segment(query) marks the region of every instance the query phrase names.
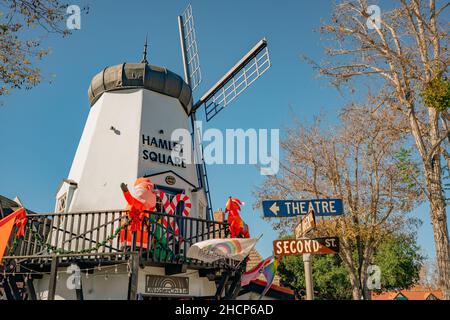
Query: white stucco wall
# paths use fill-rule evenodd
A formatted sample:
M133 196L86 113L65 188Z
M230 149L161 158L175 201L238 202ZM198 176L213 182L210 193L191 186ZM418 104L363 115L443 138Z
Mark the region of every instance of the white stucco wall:
M138 162L139 140L142 105L142 90L127 90L127 92L116 92L104 93L91 109L68 178L78 183L69 211L74 212L118 209L125 207L125 202L119 185L123 182L130 184L136 179ZM117 129L117 133L110 127Z
M81 279L83 291L83 296L85 300L127 300L129 279L127 265L118 265L116 274L114 266L104 266L101 270L95 269L93 273L86 275L86 271L81 273ZM197 297L204 296L213 296L217 290L214 282L209 280L205 277L199 277L198 271L188 269L186 273L172 276L175 277L189 277L189 294L179 296L182 297L188 297L193 296ZM55 300L76 300L76 291L67 287L68 277L71 275L66 272L67 268L59 268L55 296ZM143 269L139 269L138 276L138 294L145 294L145 287L146 275L165 275L164 268L152 267L146 267ZM49 284L49 275L44 275L42 279L35 279L34 284L37 296L39 300L47 300ZM157 296L165 296L163 293Z
M163 139L169 141L173 130L181 128L188 129L188 117L178 100L144 89L133 89L105 93L91 108L68 178L78 184L69 207L69 212L98 211L114 210L125 208L126 203L119 185L126 182L133 193L133 184L137 177L150 175L154 184L185 190L192 202L191 217L198 217L200 201L206 210L206 198L204 192L191 192L198 182L195 164L186 164L186 168L163 164L143 159L143 149L167 155L171 155L170 151L143 144L142 135ZM105 280L102 271L95 271L93 275L82 275L84 299L126 299L128 287L128 275L110 275L109 280ZM199 277L197 271L190 270L186 273L178 276L190 276L190 296L210 296L215 294L215 283ZM61 271L57 284L56 299L75 299L75 291L67 288L66 283L68 275ZM139 292L144 292L145 275L150 273L164 275L164 268L147 268L139 271ZM73 217L75 222L64 217L54 219L54 225L63 231L65 219L70 222L66 225L82 226L86 223L84 217ZM35 280L39 299L47 299L49 277L45 275L43 279ZM51 243L61 248L61 230L57 232L52 232ZM173 173L162 173L170 170L182 177L175 176L176 181L174 185L167 185L165 178ZM57 198L68 190L64 183L57 192ZM97 220L91 224L94 228L98 224ZM101 231L99 241L104 239ZM66 250L75 248L64 246ZM100 224L105 222L102 216ZM205 218L203 210L201 218ZM159 130L165 131L162 135ZM96 233L91 237L96 238ZM90 219L87 225L91 225ZM114 228L118 226L118 221Z
M126 264L117 267L117 274L114 266L103 267L103 270L96 270L91 274L81 273L81 278L84 300L127 300L129 278ZM55 300L76 300L76 291L67 287L67 281L70 274L66 273L67 268L58 268L58 278L56 284ZM47 300L49 284L49 275L44 275L42 279L35 279L34 284L37 296L39 300Z
M139 177L172 170L196 187L198 183L196 169L194 164L186 164L186 168L145 160L143 156L143 150L163 154L167 157L171 155L171 151L143 144L143 135L169 141L174 130L182 128L189 130L187 115L178 100L155 92L143 89L134 89L104 93L98 101L91 108L68 178L78 183L78 187L75 191L70 205L69 212L91 211L121 209L125 207L126 203L120 188L122 182L129 184L131 191L134 181ZM192 187L177 178L177 184L169 187L184 189L192 201L192 212L198 212L198 200L205 205L206 201L203 191L191 195ZM164 177L154 183L165 185ZM62 188L58 191L57 197L62 195L66 190ZM165 132L160 135L160 129ZM118 131L114 132L111 127Z

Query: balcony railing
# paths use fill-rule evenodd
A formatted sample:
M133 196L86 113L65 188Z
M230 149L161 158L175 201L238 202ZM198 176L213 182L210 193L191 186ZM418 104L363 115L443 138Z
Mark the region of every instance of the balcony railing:
M191 245L204 240L229 237L228 225L224 223L190 217L147 212L139 231L132 233L129 228L130 222L126 211L113 211L68 213L34 214L28 215L28 222L24 238L19 240L15 239L11 240L4 259L12 259L23 264L38 264L49 263L56 254L62 260L80 259L89 260L118 260L127 259L131 252L139 252L140 262L151 265L166 264L186 264L196 267L206 267L211 266L198 261L186 258L186 254ZM179 234L174 233L174 226L178 226Z

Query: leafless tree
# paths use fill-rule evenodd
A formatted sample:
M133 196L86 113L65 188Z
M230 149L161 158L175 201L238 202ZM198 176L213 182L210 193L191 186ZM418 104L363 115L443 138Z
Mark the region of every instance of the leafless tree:
M438 289L439 287L439 276L436 262L433 258L433 260L427 260L423 265L420 272L420 278L419 283L421 286L433 289Z
M341 123L336 127L326 128L318 118L312 126L306 126L297 121L294 127L287 129L287 135L282 144L285 154L279 175L268 178L254 193L259 200L270 199L298 199L339 198L344 200L345 215L328 219L318 219L318 227L312 236L339 236L341 244L340 255L347 269L352 287L354 299L370 299L367 287L367 270L378 244L388 235L403 229L407 232L415 221L406 214L420 201L422 192L419 184L411 184L405 177L405 170L415 171L415 165L412 160L405 166L400 166L397 154L401 152L404 140L401 136L405 126L390 108L376 110L372 107L353 105L344 109L341 115ZM274 222L274 226L282 234L292 234L292 228L295 221L281 219ZM413 176L407 172L408 177Z
M378 5L381 9L381 19L377 22L368 11L368 4L366 0L343 0L335 6L335 11L331 21L322 25L321 30L331 44L327 50L328 60L317 64L322 74L331 78L336 85L342 85L354 78L364 77L369 78L389 90L390 106L400 118L408 122L408 131L421 161L424 185L430 206L430 215L433 227L438 268L445 298L450 300L450 248L446 212L446 199L443 180L445 170L450 167L449 143L450 139L449 123L450 83L447 77L449 61L448 40L448 22L444 15L449 5L448 1L422 0L398 0L394 5L391 0Z

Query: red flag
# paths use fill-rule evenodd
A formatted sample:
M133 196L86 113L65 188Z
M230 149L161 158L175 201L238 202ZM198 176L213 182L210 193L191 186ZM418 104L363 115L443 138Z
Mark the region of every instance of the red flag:
M0 220L0 265L2 264L2 260L10 238L12 230L16 222L17 218L25 212L23 208L20 208L8 216Z

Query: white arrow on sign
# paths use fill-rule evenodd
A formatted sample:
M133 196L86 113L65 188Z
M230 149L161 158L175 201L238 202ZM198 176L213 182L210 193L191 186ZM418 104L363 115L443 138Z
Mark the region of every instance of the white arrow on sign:
M269 208L271 212L272 212L276 215L277 215L280 209L277 205L276 201L274 204L273 202L273 205Z

